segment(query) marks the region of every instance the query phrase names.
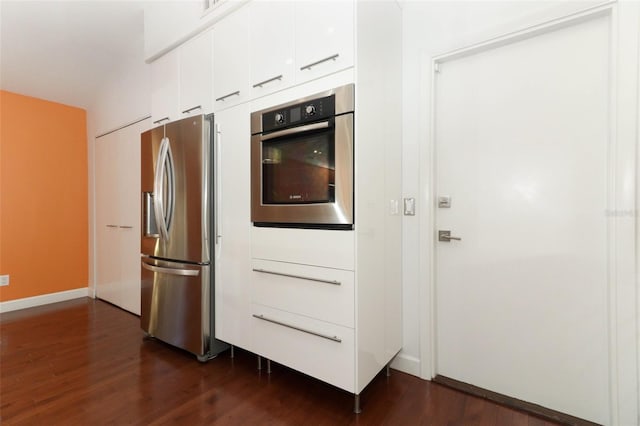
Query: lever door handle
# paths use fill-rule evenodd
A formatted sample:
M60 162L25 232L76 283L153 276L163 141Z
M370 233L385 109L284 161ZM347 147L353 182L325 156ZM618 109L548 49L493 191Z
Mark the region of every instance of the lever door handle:
M460 237L451 236L451 231L449 230L439 230L438 233L438 241L445 242L449 242L452 240L462 241Z

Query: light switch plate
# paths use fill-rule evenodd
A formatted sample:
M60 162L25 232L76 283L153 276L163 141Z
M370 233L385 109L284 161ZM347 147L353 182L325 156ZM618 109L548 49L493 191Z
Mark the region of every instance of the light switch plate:
M399 215L399 204L398 200L390 200L389 205L390 215Z
M0 286L8 286L10 281L10 276L8 275L0 275Z
M404 198L404 215L410 216L414 216L415 214L415 198Z

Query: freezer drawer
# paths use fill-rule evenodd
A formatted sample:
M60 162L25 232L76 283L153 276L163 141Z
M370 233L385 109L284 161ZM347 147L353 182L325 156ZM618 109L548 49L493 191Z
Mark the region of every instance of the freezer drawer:
M141 328L151 336L165 342L193 353L202 358L210 352L212 327L211 326L211 292L210 265L203 266L165 261L150 258L142 257L141 278Z

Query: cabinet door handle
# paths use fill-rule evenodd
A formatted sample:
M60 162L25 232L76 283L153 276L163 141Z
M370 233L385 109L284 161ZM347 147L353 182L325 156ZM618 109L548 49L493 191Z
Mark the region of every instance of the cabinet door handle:
M300 68L301 71L308 70L306 69L311 70L313 67L325 62L332 60L336 60L339 56L339 54L335 54L317 61L304 66Z
M222 211L222 193L223 189L222 180L222 168L223 164L222 159L222 134L218 123L215 123L214 135L215 163L214 193L216 198L215 203L214 223L215 243L218 246L216 252L216 258L219 258L221 254L222 234L222 219L221 215Z
M217 98L216 101L223 101L228 98L234 96L238 96L240 95L240 91L236 91L231 93L230 93L221 97Z
M158 124L166 120L167 122L170 118L167 116L153 122L153 124Z
M189 113L195 110L203 108L200 106L202 105L199 105L195 106L186 110L182 111L183 114Z
M279 325L299 331L319 337L339 343L343 342L338 336L332 336L310 330L306 329L279 321L265 317L264 315L253 314L253 317L258 319Z
M253 271L257 272L287 277L301 279L318 282L331 284L334 285L341 285L341 282L334 280L329 280L317 278L298 275L284 273L254 268Z
M107 224L106 227L111 228L115 228L119 227L117 225Z
M282 80L283 76L282 74L277 76L263 81L255 84L252 87L254 88L261 87L264 85L277 80Z
M134 227L132 226L119 226L119 228L124 229L131 229Z

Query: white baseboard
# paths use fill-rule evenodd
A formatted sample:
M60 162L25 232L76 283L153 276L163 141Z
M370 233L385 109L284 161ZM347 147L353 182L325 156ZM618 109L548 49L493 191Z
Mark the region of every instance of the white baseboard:
M59 302L84 297L88 297L88 287L81 288L31 297L3 302L0 302L0 313L2 313L33 307Z
M401 352L395 357L390 366L392 368L403 372L409 374L420 377L420 361L418 358L404 354Z

